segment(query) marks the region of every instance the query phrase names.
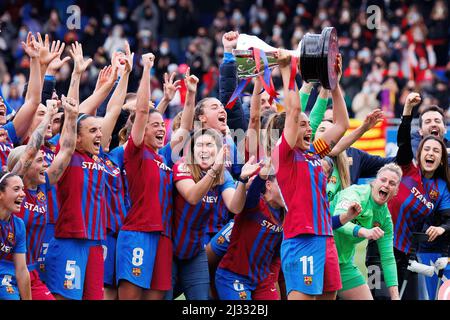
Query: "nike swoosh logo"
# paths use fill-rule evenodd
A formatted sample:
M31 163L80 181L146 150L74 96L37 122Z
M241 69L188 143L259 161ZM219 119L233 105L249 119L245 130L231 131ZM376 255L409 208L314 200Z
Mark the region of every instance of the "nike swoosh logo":
M45 295L50 295L52 293L48 291L49 292L45 292Z
M270 292L275 292L277 290L274 288L269 289L272 291Z

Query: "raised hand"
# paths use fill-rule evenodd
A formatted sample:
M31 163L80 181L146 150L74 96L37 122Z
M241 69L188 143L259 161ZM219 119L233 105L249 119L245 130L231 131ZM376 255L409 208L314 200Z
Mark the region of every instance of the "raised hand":
M143 55L142 56L142 61L144 68L151 69L153 67L155 59L155 55L152 53L148 53Z
M126 41L125 44L125 56L123 59L123 60L125 64L124 71L127 73L131 73L133 67L134 53L131 53L130 47L128 41Z
M23 49L30 59L33 58L39 58L39 45L34 36L31 32L28 32L26 43L22 41L21 44Z
M213 170L217 172L221 170L222 169L229 154L229 146L227 145L223 145L220 149L217 155L214 163L212 167Z
M224 51L227 52L232 52L232 50L236 48L239 35L239 32L235 31L231 31L226 33L225 33L222 38L222 43L224 47Z
M369 130L374 127L377 123L383 119L383 112L379 109L375 109L375 110L368 114L365 119L363 124L365 128L366 131Z
M69 50L70 54L71 55L74 62L74 68L73 72L75 73L82 74L92 62L92 61L91 57L85 60L83 56L82 46L81 43L76 42L71 45L71 49Z
M47 101L46 99L47 112L47 116L51 119L58 111L58 101L54 99L48 99Z
M97 79L96 85L94 91L95 92L105 84L107 83L112 73L112 66L110 65L102 68L99 72Z
M78 114L79 110L79 106L76 100L72 98L62 95L61 99L62 105L67 115L75 116L75 118Z
M190 68L187 68L185 75L185 79L184 79L187 90L193 93L196 92L199 80L195 75L190 75Z
M276 51L275 56L277 57L277 61L280 67L281 68L285 68L289 66L290 64L291 56L289 52L287 50L283 49L278 49L278 51Z
M43 65L47 66L55 59L63 53L65 47L65 43L64 42L60 42L60 40L54 41L53 40L50 47L49 35L47 33L45 36L45 40L43 41L40 33L37 33L39 48L39 54L40 64Z
M246 179L255 174L257 170L261 167L262 161L258 162L255 161L255 156L251 156L250 158L245 164L242 168L240 176L241 179Z
M411 92L406 98L405 105L405 109L411 110L421 102L421 98L419 93L415 92Z

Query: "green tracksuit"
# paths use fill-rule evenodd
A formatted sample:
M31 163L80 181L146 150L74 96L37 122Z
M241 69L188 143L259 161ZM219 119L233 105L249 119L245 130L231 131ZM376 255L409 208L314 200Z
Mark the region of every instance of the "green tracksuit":
M361 285L365 283L365 279L353 262L356 245L365 239L357 236L358 230L362 227L369 229L376 227L381 228L384 232L384 236L377 240L386 286L389 287L398 285L396 264L393 251L393 226L392 219L386 204L380 206L373 201L370 185L353 185L338 193L330 204L330 210L333 215L338 215L347 211L348 206L353 202L357 202L362 206L362 211L357 218L334 231L334 237L338 253L343 291L351 289Z

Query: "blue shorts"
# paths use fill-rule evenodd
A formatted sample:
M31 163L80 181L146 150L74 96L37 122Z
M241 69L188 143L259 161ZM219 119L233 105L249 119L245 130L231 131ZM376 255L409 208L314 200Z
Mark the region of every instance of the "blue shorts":
M38 266L39 276L42 282L46 283L47 281L47 273L45 269L45 258L47 254L50 241L54 238L55 226L55 224L47 224L46 227L44 237L41 248L40 253L38 260Z
M20 300L20 296L15 275L15 268L13 262L7 261L0 261L0 300Z
M282 267L285 279L287 295L292 291L296 291L310 295L320 295L324 292L331 292L339 290L342 286L340 277L338 257L333 237L328 236L306 235L301 235L294 238L283 240L281 246L281 255Z
M222 268L218 268L216 272L215 280L215 284L218 295L220 300L252 300L252 291L255 291L256 285L251 283L251 282L248 278Z
M102 241L103 252L104 264L104 284L111 286L115 286L115 264L116 248L117 238L112 233L108 232L106 241Z
M230 243L231 232L232 232L234 224L234 220L232 219L212 238L210 242L211 248L216 255L221 258L224 256L227 251L228 247Z
M126 280L135 285L145 289L150 289L153 271L159 238L160 238L160 232L147 232L129 231L121 230L118 235L116 249L120 254L116 255L116 284L118 285L120 280Z
M45 261L45 269L47 273L47 288L54 294L58 294L66 298L76 300L82 300L86 285L85 280L88 269L88 265L91 248L101 246L101 241L80 239L70 239L54 238L49 242L48 250ZM98 275L98 270L90 270L89 273L94 272ZM103 274L103 269L99 271Z

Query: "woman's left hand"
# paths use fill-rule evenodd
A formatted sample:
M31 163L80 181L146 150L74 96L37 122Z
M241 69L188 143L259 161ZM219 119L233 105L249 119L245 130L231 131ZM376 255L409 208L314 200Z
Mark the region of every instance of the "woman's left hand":
M441 227L438 227L432 226L427 229L426 233L429 237L429 240L427 241L431 242L434 241L437 237L442 235L445 231L445 229Z

